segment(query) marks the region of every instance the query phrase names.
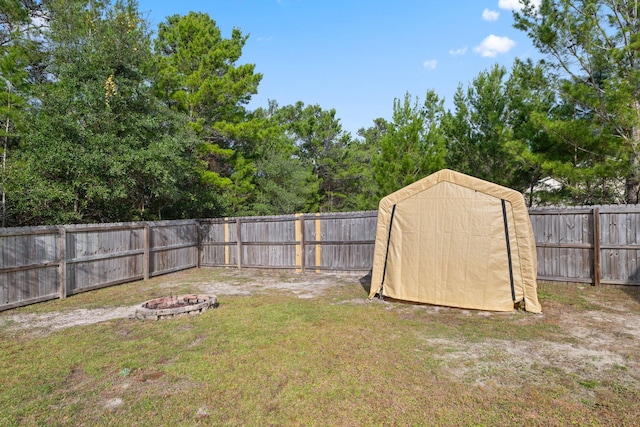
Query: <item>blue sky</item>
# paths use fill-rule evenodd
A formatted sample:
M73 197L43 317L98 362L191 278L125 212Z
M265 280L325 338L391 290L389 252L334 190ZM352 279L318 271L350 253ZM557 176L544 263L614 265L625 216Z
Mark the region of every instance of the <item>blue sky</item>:
M249 108L265 107L271 98L282 106L301 101L307 104L318 104L324 109L334 108L345 130L355 133L360 127L370 127L376 117L391 119L394 99L403 97L406 92L423 100L427 90L432 89L445 99L447 107L451 108L453 95L460 82L466 86L482 71L498 63L510 68L515 58L536 58L538 54L524 33L513 28L512 10L518 6L518 0L457 0L451 1L415 0L292 0L139 0L139 9L149 20L153 29L169 15L186 14L190 11L206 12L216 21L225 38L230 37L232 28L236 27L249 36L239 63L253 63L263 78Z

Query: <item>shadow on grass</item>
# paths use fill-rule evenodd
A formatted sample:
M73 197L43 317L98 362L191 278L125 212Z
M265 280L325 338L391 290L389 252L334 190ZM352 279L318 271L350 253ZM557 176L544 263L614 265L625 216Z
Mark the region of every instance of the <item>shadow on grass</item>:
M628 294L636 303L640 304L640 285L625 285L627 286L623 286L623 288L624 292Z
M622 287L625 293L627 293L636 303L640 303L640 268L637 268L628 278L629 282L634 284L623 285Z
M372 275L371 269L367 274L359 279L359 281L361 285L367 294L368 295L370 291L371 285L371 273Z

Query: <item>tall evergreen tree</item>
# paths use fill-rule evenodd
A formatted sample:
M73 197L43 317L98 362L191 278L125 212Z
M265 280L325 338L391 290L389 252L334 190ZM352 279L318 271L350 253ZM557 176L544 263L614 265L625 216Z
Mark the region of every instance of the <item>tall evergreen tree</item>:
M530 155L525 157L525 152L530 154L535 151L533 130L527 133L530 111L526 83L524 79L517 80L508 76L506 68L496 65L490 69L480 73L466 90L460 85L454 96L454 111L447 114L443 127L447 136L447 163L456 170L483 179L523 191L529 187L532 181L539 179L539 166ZM513 145L516 141L520 141L520 159L514 158ZM520 70L526 66L517 60L513 70ZM521 162L527 158L530 162Z
M41 2L12 0L0 3L0 137L2 141L1 190L1 226L5 227L7 220L7 193L10 192L9 201L10 205L17 205L18 194L10 191L11 182L17 180L21 168L10 159L10 150L16 149L27 126L27 109L31 84L40 67L42 47L41 28L46 25L46 14Z
M504 85L504 91L508 99L508 125L511 130L511 141L503 141L505 153L509 158L509 164L513 169L510 180L507 184L512 187L527 193L529 207L538 202L545 202L556 196L551 192L541 190L538 184L541 179L550 176L556 176L549 166L549 161L561 157L563 153L548 132L545 132L539 121L552 114L556 108L556 92L550 84L541 64L534 64L532 60L523 61L516 59L513 65L509 76Z
M387 132L389 124L384 118L377 118L373 120L373 125L367 128L362 128L358 130L358 135L359 139L354 139L348 147L351 168L354 170L353 174L355 178L353 183L354 189L347 202L348 204L347 209L355 211L366 210L373 210L377 209L381 197L383 196L379 190L373 165L375 159L380 153L381 141Z
M248 36L243 35L239 28L234 28L229 39L223 38L216 22L205 13L191 12L185 16L176 15L170 16L159 27L155 45L157 72L153 86L155 95L173 109L187 115L190 128L201 138L197 148L201 160L207 167L202 173L201 179L209 188L208 195L220 203L218 213L236 214L251 191L252 163L235 148L238 143L231 136L234 132L232 127L248 119L245 107L257 89L262 76L254 71L254 64L237 64ZM225 202L220 196L223 191L232 199ZM201 198L208 196L203 192Z
M408 92L402 100L398 99L394 100L393 120L387 124L386 130L380 141L380 153L373 158L373 167L380 198L445 167L445 157L446 149L445 138L441 128L441 122L445 112L442 101L434 91L428 91L424 103L420 105L418 98L413 102Z
M625 198L627 203L638 203L640 192L640 66L640 26L638 1L620 0L543 0L538 8L532 0L522 0L526 7L520 12L515 14L516 27L526 32L540 52L546 56L549 72L557 76L561 95L567 110L564 115L564 126L556 121L547 125L547 130L559 134L559 140L574 148L576 153L590 153L595 147L594 157L600 157L601 163L615 163L625 179ZM603 172L609 175L610 165L604 165L605 171L596 171L588 161L586 175ZM587 137L579 139L571 136L576 131ZM577 162L573 167L582 168L582 162ZM581 129L573 129L577 122Z
M313 211L317 210L318 183L314 176L312 167L301 158L300 149L286 131L286 118L276 101L269 101L268 108L259 108L250 115L250 119L235 125L229 125L220 131L236 142L236 149L243 159L251 160L251 186L245 186L245 202L233 213L243 215L271 215ZM237 200L236 194L230 194L230 200ZM246 164L244 170L250 170Z
M317 207L322 212L343 210L352 194L357 177L350 168L348 147L352 142L350 133L344 131L334 109L326 110L317 105L305 105L300 101L293 105L283 107L277 112L288 137L293 140L298 148L300 158L304 164L312 168L319 189Z

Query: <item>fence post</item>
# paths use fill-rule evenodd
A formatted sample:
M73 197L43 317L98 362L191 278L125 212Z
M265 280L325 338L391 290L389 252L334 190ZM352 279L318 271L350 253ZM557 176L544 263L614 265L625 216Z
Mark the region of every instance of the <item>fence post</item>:
M299 272L305 272L305 236L304 227L305 229L304 220L304 214L295 214L295 233L296 247L295 260L296 266L301 267L295 271Z
M230 267L230 256L229 235L229 224L228 217L224 217L224 243L225 241L224 250L224 261L225 267Z
M306 242L305 227L305 223L304 214L301 214L300 219L300 227L301 233L300 240L301 262L302 272L305 273L306 271Z
M144 224L143 241L143 276L144 280L148 280L150 275L150 228L148 224Z
M196 232L196 268L200 269L201 259L201 224L199 220L195 220Z
M593 282L594 286L599 287L601 286L601 261L600 238L600 216L599 207L595 207L592 211L593 219Z
M237 266L239 269L242 268L242 250L241 229L241 222L240 218L236 218L236 238Z
M321 261L322 261L321 252L321 245L318 243L316 243L315 250L316 259L315 262L316 269L316 273L320 273ZM316 242L321 242L321 224L319 218L321 213L316 213L315 226L315 234L316 234L315 238Z
M67 287L66 254L66 230L62 225L58 230L58 271L59 293L59 298L63 299L67 297Z

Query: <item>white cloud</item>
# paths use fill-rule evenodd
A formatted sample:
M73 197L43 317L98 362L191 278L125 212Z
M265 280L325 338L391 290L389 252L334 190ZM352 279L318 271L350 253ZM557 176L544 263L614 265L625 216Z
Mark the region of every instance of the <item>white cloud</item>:
M500 9L511 10L522 10L523 6L521 0L499 0L498 6ZM536 10L540 8L541 0L532 0L532 4L533 4Z
M486 21L497 21L499 17L500 13L501 12L490 10L485 8L482 14L482 18Z
M453 56L461 56L466 54L468 48L467 47L467 46L462 47L464 48L453 49L449 50L449 54Z
M515 41L507 37L501 37L491 34L482 41L480 45L474 48L475 53L480 53L482 57L495 57L499 54L505 53L512 49L516 45Z
M435 70L437 66L438 62L437 60L430 60L423 62L423 67L427 70Z

